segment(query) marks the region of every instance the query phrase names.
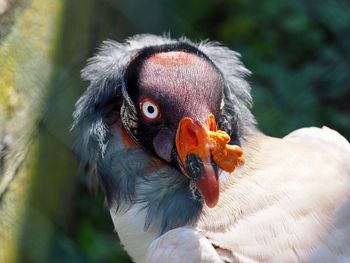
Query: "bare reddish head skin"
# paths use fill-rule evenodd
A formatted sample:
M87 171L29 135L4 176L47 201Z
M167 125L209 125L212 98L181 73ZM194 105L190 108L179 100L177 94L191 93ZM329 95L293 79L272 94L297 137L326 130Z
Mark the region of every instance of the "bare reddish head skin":
M120 128L121 133L122 141L124 145L125 146L133 148L138 147L138 146L130 137L127 133L124 127L122 125Z
M139 93L150 98L159 105L163 119L167 120L174 126L169 128L176 129L178 121L184 117L190 117L199 121L205 121L208 116L211 112L215 112L220 105L222 99L224 83L222 77L214 67L204 59L194 54L182 51L172 51L154 54L145 60L140 70L138 82L138 87Z
M157 53L153 55L149 58L149 61L155 64L161 65L167 67L175 67L180 64L183 65L187 65L193 63L193 54L187 53L189 52L177 51L170 51L172 52L161 53Z

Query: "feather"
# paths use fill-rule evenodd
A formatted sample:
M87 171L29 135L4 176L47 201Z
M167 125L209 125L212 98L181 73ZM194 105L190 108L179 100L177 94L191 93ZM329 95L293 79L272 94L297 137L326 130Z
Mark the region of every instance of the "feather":
M193 263L197 262L208 263L221 263L223 261L208 240L200 233L190 228L181 227L167 232L167 233L152 242L149 247L145 262L151 263L160 263L167 262L171 263L184 262Z
M234 176L231 181L221 193L220 203L213 209L204 211L196 228L209 239L213 245L230 252L234 257L237 253L253 260L274 262L293 261L327 262L345 259L350 256L350 221L348 216L350 212L350 168L349 155L344 154L342 148L349 152L350 144L340 135L334 131L327 128L311 128L294 132L282 140L261 135L257 137L249 139L245 152L247 156L246 166L240 171L241 175Z
M343 155L343 149L349 151L350 145L341 135L327 128L310 128L310 130L297 131L282 139L273 138L261 134L248 137L244 149L246 156L246 165L232 174L222 185L221 197L217 206L210 209L205 207L197 223L173 229L158 237L156 233L148 242L149 246L138 262L259 262L263 261L274 262L296 261L309 262L344 262L350 258L350 167L348 155ZM302 139L306 134L311 135L313 131L313 136ZM129 217L125 222L132 219Z

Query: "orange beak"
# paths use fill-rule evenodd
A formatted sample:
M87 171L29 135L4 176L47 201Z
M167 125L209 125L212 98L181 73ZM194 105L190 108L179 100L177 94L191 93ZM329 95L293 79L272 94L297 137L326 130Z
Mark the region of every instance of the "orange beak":
M200 123L195 121L190 118L186 117L180 120L177 131L176 138L176 148L186 173L190 177L196 182L199 191L203 197L208 207L213 207L217 204L219 197L219 182L217 166L222 169L228 172L233 172L236 166L243 164L243 152L240 146L226 144L230 141L230 136L223 131L217 130L215 118L211 113L205 124Z

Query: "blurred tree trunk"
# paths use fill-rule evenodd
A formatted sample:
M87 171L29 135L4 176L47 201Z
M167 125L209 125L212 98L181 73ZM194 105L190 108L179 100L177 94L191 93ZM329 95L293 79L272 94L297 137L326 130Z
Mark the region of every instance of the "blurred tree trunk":
M77 168L77 161L72 156L71 146L73 140L69 132L74 102L81 92L79 74L89 52L92 39L91 23L95 0L86 1L82 0L71 1L53 0L48 1L32 0L0 0L0 262L49 262L48 256L52 247L57 226L65 225L70 207L69 202L74 192L74 184ZM82 260L77 252L77 261Z

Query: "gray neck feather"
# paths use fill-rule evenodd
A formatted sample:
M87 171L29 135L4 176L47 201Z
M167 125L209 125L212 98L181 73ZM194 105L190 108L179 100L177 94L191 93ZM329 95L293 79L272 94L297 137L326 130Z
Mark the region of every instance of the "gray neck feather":
M146 209L145 231L150 227L160 227L160 234L164 233L174 228L193 223L198 219L201 212L203 204L198 193L193 193L190 187L190 183L188 179L173 168L154 159L142 149L138 148L122 148L115 143L115 138L111 138L108 143L104 155L99 158L97 162L97 166L102 186L106 194L109 206L117 204L115 212L122 212L127 210L132 204L137 203L143 204L142 209Z

